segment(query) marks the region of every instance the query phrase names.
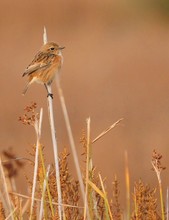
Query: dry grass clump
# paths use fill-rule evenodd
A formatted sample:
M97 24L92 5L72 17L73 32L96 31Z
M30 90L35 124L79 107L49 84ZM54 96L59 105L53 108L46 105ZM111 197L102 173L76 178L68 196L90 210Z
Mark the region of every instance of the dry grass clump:
M135 205L132 219L134 220L143 219L148 219L157 220L161 219L158 214L157 211L157 204L156 193L156 189L154 188L151 189L149 185L145 184L140 180L139 181L135 183L133 197L134 205Z
M37 136L38 140L36 144L34 144L29 154L30 159L22 158L17 158L16 155L11 151L3 151L3 161L0 160L0 220L11 219L15 220L26 219L66 220L126 220L161 220L168 219L168 213L165 212L162 187L161 173L165 168L161 162L162 156L154 150L152 156L151 162L158 179L160 198L158 198L157 189L149 185L144 183L140 180L135 182L134 189L132 195L133 196L127 195L126 207L121 208L120 198L126 200L125 196L120 194L120 190L119 181L115 175L113 182L112 196L107 194L106 187L106 180L97 172L92 160L92 145L97 141L97 137L93 142L90 137L90 118L87 121L87 131L83 133L81 140L82 148L84 152L81 158L83 161L84 167L81 172L83 178L85 201L85 203L83 203L79 181L73 177L69 169L68 159L71 155L66 148L59 154L59 162L60 180L62 199L62 204L59 205L62 207L62 217L61 219L58 210L58 196L55 165L51 164L47 165L46 163L44 151L45 146L43 146L38 135ZM33 172L34 177L26 177L28 191L31 193L27 195L20 194L16 191L15 178L27 161L32 161L28 164ZM34 127L36 132L39 133L39 123L41 114L37 113L37 103L33 103L24 109L24 114L18 119L25 125L30 125ZM129 188L129 170L127 166L125 175L127 178L127 194L131 194ZM102 132L98 139L107 133L106 132ZM37 163L37 171L35 168ZM161 208L159 212L159 204ZM132 198L130 202L130 197Z
M61 153L59 158L60 158L59 162L60 174L61 186L63 205L64 203L64 214L67 220L68 219L75 219L79 218L80 220L80 207L78 208L80 201L80 195L79 186L79 182L75 180L74 179L71 174L68 167L68 158L69 154L65 148ZM56 183L55 171L56 170L52 169L49 174L49 179L48 179L50 191L53 201L57 202L57 198Z

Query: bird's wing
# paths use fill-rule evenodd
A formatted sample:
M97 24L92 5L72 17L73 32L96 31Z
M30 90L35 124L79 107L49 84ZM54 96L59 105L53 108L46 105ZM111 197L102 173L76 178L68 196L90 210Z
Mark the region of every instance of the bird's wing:
M47 67L48 65L49 64L41 63L36 63L38 64L29 65L25 70L22 76L29 75L36 71Z
M49 67L51 64L51 60L52 56L51 58L48 54L41 52L39 52L35 57L34 59L30 64L25 70L22 76L29 75L37 71L37 70L41 70L41 69Z

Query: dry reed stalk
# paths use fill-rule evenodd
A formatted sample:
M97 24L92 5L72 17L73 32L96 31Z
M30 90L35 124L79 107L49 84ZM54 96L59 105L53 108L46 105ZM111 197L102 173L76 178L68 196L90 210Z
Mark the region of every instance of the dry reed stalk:
M35 196L36 185L37 179L38 164L39 148L40 144L41 132L42 123L43 109L41 108L40 112L39 121L37 117L35 119L34 126L36 134L37 139L36 146L35 160L34 171L33 184L32 191L31 202L30 213L30 217L29 219L31 220L32 219L33 209L35 198L34 200Z
M58 151L58 147L56 137L56 131L54 123L53 105L53 101L51 97L49 95L48 100L48 106L49 118L51 130L52 141L53 145L54 157L55 164L56 180L57 185L58 201L58 211L59 219L62 220L62 205L61 207L62 201L61 187L60 178L59 162ZM46 44L47 42L47 34L45 26L44 28L43 39L43 43ZM51 86L48 86L48 89L49 93L53 93L51 91Z
M89 179L89 174L91 170L90 166L91 152L90 154L91 148L90 144L91 139L90 134L91 136L90 132L91 134L90 127L90 118L89 118L86 120L87 124L87 144L86 148L87 146L87 150L86 157L87 155L86 162L86 176L85 180L86 184L85 195L84 213L84 220L86 219L86 215L89 220L90 218L88 203L88 191L89 183L88 185Z
M83 201L85 204L85 190L84 186L81 172L79 162L78 157L74 140L71 127L69 118L68 114L64 97L62 89L60 82L59 76L57 76L56 79L56 83L59 95L60 100L63 113L67 130L69 140L71 149L72 151L74 162L78 178Z
M162 220L165 220L165 214L164 201L163 196L162 185L161 172L166 169L161 163L162 155L158 153L154 150L153 153L151 163L155 172L157 176L159 187L160 198L161 210Z

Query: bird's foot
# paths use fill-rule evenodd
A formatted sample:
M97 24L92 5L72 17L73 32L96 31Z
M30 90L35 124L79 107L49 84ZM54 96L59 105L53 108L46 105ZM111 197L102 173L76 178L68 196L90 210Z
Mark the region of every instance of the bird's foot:
M53 100L53 94L52 93L48 93L47 96L48 98L50 96Z

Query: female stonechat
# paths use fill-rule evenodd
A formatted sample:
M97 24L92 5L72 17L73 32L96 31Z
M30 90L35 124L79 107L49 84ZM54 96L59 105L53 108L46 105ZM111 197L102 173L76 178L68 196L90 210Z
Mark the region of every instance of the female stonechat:
M51 96L49 97L53 98L53 94L49 93L47 85L51 85L56 75L60 70L63 60L62 54L61 52L64 48L53 42L49 42L42 46L40 50L35 56L33 60L28 67L27 67L22 76L28 75L28 82L23 92L23 96L25 94L29 86L30 85L34 82L40 83L45 85L46 90L47 88L48 95L46 96Z

